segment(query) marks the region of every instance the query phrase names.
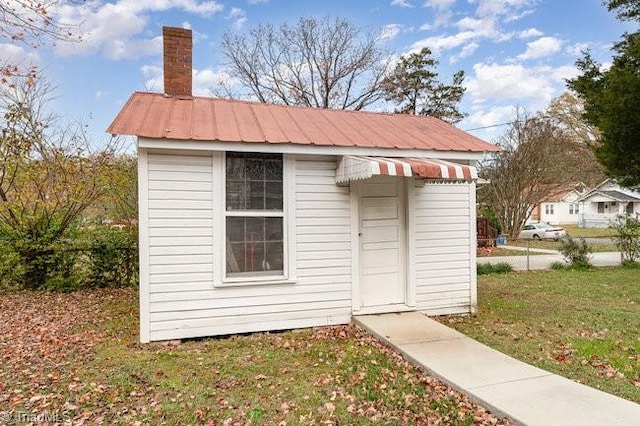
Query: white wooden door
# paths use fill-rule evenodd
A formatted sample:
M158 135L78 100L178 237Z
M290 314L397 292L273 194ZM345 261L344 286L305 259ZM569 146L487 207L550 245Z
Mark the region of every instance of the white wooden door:
M405 242L404 193L401 178L377 178L360 184L359 229L360 259L360 298L362 308L369 313L384 312L386 306L404 304L406 300L405 263Z

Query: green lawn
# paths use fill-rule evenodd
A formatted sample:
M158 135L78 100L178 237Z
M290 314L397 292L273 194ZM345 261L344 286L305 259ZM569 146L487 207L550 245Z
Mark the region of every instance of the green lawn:
M513 240L507 242L507 245L526 247L533 249L538 248L542 249L559 250L561 246L561 241L547 240ZM593 242L589 241L588 244L593 252L609 252L618 251L618 248L614 245L610 243L610 236L605 238L597 238L602 240L602 243L598 244L599 241ZM572 235L572 238L579 238Z
M640 403L640 269L602 268L586 271L542 271L478 276L479 310L476 316L442 318L444 323L496 349L529 363L580 382Z
M527 252L523 250L506 249L499 246L498 247L482 248L477 248L477 255L479 258L484 257L494 257L517 256L526 256ZM530 251L529 255L534 255L545 254L539 252Z
M578 225L572 224L564 224L566 225L561 225L571 237L575 238L586 237L607 237L614 236L616 232L614 228L579 228Z
M144 424L267 425L290 424L368 425L441 424L445 425L508 424L432 377L411 365L396 353L355 327L341 326L282 333L263 333L187 341L180 344L155 343L142 345L138 343L137 295L133 290L92 290L65 294L0 291L0 418L20 418L21 413L37 416L45 412L62 422L78 424Z

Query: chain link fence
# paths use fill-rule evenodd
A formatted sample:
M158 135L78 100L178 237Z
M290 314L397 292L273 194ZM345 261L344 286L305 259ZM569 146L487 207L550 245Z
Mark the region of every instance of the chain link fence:
M11 244L0 239L0 289L21 289L71 291L83 288L110 287L134 287L138 285L139 277L138 269L139 265L138 254L137 233L125 232L107 229L92 232L84 237L59 241L50 245L27 244L29 241Z
M501 236L494 239L478 239L477 264L491 263L489 264L508 263L515 270L525 271L558 268L562 265L568 265L568 261L561 253L563 240L543 239L511 239ZM588 256L589 263L594 266L616 266L621 264L624 259L613 235L591 235L583 237L573 237L574 240L580 242L584 240L589 252Z

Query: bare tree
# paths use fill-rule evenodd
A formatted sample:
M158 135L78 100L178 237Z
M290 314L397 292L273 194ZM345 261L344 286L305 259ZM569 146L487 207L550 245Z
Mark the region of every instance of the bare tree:
M588 123L583 119L584 109L584 101L577 96L574 92L567 91L552 100L546 110L545 115L553 120L568 131L569 135L576 143L594 147L599 145L600 132L598 128Z
M80 41L80 37L74 34L74 26L56 21L51 13L52 9L66 4L79 2L83 0L52 0L44 2L36 0L1 0L0 5L0 38L14 44L26 45L35 48L50 42L62 41L69 42ZM0 59L0 81L4 84L8 83L10 77L16 75L22 77L27 76L33 79L36 73L35 68L21 69L20 64L11 63Z
M573 142L565 130L543 116L529 117L522 109L517 109L512 123L504 134L499 139L497 144L503 150L482 164L483 175L491 182L479 191L479 197L493 207L504 234L512 238L516 238L534 207L544 201L546 197L571 183L575 183L580 177L582 163L578 159L583 148Z
M277 28L270 24L259 26L242 35L228 33L222 38L221 48L231 72L251 94L261 102L271 102L322 108L350 109L359 110L381 99L381 83L388 66L377 35L363 30L343 19L326 17L320 20L302 17L295 26L284 24Z
M584 183L588 186L594 186L603 181L606 177L603 166L598 161L594 151L600 144L600 132L598 128L588 123L583 119L584 109L584 103L575 93L568 91L553 99L547 108L544 112L545 117L550 120L557 126L562 129L573 144L577 152L574 161L580 163L580 172L579 181Z

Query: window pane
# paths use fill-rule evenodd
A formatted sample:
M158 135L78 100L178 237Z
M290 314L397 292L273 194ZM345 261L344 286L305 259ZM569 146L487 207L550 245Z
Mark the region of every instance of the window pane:
M238 273L246 271L245 260L245 243L227 243L227 272L231 274L232 273Z
M247 182L243 181L231 180L227 179L226 188L226 200L227 210L246 210L246 204Z
M265 198L264 181L251 181L249 184L249 198L247 208L249 210L265 210Z
M231 242L244 242L245 238L245 222L244 218L240 217L229 217L227 219L226 226L227 240Z
M228 276L263 276L283 274L283 217L228 216L226 220L226 267ZM226 210L235 212L250 211L254 213L262 211L283 211L283 154L241 153L233 153L229 152L226 161Z
M275 210L279 211L283 209L283 187L282 182L266 182L266 201L265 205L267 210Z
M245 171L247 179L254 180L264 180L264 168L265 168L263 159L258 157L259 158L247 158L245 161Z
M278 211L283 210L283 187L282 183L283 167L282 154L238 153L229 152L227 156L226 165L226 211L250 210L259 211L263 210Z
M282 227L283 223L282 218L265 218L265 233L267 241L281 241L283 238L283 231Z
M227 155L226 162L227 178L236 179L245 179L245 169L244 158L243 154L235 153L228 153Z
M265 234L264 230L265 224L265 218L255 218L245 218L246 228L246 240L250 242L256 242L265 240Z
M230 276L246 274L253 275L252 272L260 272L259 275L283 273L283 218L227 217L226 221L227 227L227 274Z
M268 180L282 181L282 163L281 159L276 161L272 160L267 160L265 164L265 179Z

